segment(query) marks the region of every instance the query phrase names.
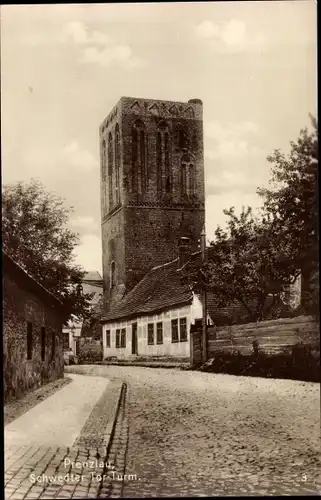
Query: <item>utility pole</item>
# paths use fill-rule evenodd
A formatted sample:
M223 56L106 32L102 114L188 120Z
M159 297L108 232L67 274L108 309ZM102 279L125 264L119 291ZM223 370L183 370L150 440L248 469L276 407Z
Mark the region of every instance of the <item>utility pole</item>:
M207 294L206 289L203 285L202 294L202 311L203 309L202 316L202 358L204 364L207 360ZM202 266L207 263L206 241L205 224L201 234L201 242L202 262Z

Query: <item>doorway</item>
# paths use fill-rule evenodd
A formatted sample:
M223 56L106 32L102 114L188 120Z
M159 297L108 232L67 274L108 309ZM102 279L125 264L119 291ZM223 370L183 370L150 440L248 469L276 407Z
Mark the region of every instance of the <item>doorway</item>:
M132 353L133 355L137 355L138 353L137 336L137 323L132 323Z

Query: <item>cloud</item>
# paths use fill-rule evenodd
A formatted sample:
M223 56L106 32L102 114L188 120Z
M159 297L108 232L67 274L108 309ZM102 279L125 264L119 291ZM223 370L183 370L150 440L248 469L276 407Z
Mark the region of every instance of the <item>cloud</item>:
M253 140L253 136L259 135L259 128L254 122L248 121L237 123L230 123L224 126L219 122L215 121L209 121L204 123L204 128L206 144L205 151L205 156L209 159L235 157L251 154L261 154L261 149L255 145L250 145L249 141Z
M206 137L212 138L220 141L225 140L229 138L234 136L238 136L250 133L253 134L257 134L259 131L258 125L256 123L249 121L245 121L237 123L229 123L225 126L221 123L217 121L206 121L204 124L204 129Z
M266 162L265 158L266 154L259 144L260 132L258 125L250 121L245 121L237 123L229 123L226 125L216 121L211 121L204 124L205 134L205 159L206 191L208 195L219 195L234 191L245 194L255 193L258 185L265 181L269 171L265 168Z
M111 37L106 33L95 30L91 30L84 24L80 22L70 22L65 25L63 31L64 38L73 42L81 51L80 62L96 64L103 67L116 63L127 69L142 67L146 64L144 60L134 55L131 47L127 44L119 44Z
M87 271L94 270L102 271L102 248L101 239L96 235L91 233L87 233L80 238L80 243L74 252L75 260L76 263L81 266Z
M209 20L205 20L198 24L194 29L194 33L197 39L210 41L214 49L226 51L239 51L255 49L261 49L264 43L263 35L249 34L246 24L242 21L237 19L233 19L224 24L218 25Z
M255 215L258 215L261 203L261 201L255 193L247 193L241 192L236 189L227 193L225 192L221 194L209 194L206 198L206 232L208 240L213 240L215 231L218 225L224 228L229 218L223 213L223 209L228 209L233 206L237 215L241 213L243 207L251 206Z
M93 156L91 152L87 150L80 147L77 141L72 141L71 143L63 148L62 154L64 162L68 164L69 166L81 171L82 172L89 172L96 169L99 165L99 162L97 158Z
M78 215L70 220L70 224L75 227L81 229L91 230L97 228L97 221L91 216L84 216Z
M81 174L86 174L99 171L99 162L98 157L94 156L88 149L81 147L76 140L72 140L70 143L64 146L51 144L43 147L39 144L30 145L28 149L24 153L24 162L27 176L32 172L33 176L41 176L45 175L47 179L52 177L62 182L66 182L66 178L70 178L71 171Z
M89 47L84 50L82 61L86 63L96 63L101 66L105 67L110 65L111 63L115 62L119 63L128 68L144 67L144 61L137 57L133 56L131 48L127 45L114 45L112 46L108 46L101 49L97 47Z

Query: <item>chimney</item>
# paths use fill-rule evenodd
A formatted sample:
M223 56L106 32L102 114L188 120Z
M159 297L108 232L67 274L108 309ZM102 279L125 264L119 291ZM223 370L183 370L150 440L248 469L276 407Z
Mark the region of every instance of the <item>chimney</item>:
M181 237L179 243L179 269L183 267L190 258L191 252L191 247L190 238L186 237Z

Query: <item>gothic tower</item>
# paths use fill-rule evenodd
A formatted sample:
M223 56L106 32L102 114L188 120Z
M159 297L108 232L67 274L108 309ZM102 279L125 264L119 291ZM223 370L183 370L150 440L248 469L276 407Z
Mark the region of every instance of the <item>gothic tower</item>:
M187 103L122 97L100 127L101 185L101 208L104 292L116 289L120 284L128 291L150 268L175 259L178 255L178 242L180 236L189 236L194 251L198 248L201 231L205 221L205 211L202 101L193 98Z

